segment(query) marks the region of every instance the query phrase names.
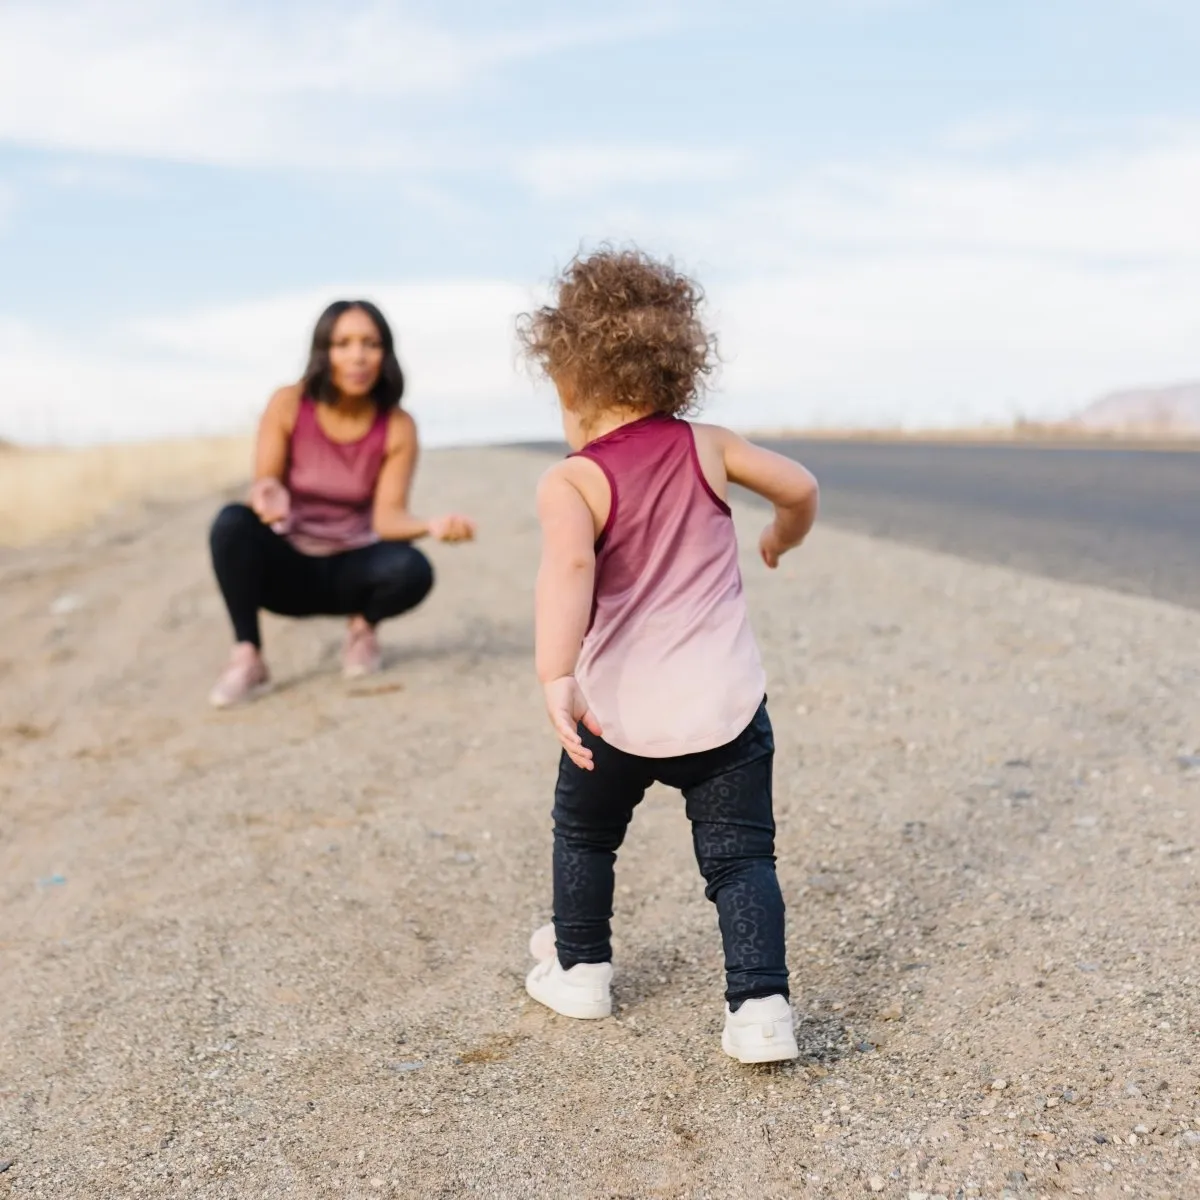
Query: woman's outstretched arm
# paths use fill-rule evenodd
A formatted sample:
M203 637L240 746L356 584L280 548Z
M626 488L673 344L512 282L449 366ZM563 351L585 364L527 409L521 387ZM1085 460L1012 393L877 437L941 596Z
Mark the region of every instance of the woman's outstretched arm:
M452 542L470 541L474 536L475 526L468 518L454 514L428 519L421 518L409 512L410 494L419 454L419 444L416 425L411 415L399 409L392 414L389 422L386 454L376 487L372 522L376 532L382 540L410 541L429 536L441 541Z

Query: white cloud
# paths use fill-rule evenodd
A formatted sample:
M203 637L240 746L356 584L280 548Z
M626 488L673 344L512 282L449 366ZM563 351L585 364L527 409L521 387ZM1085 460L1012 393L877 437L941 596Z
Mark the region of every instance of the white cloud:
M114 329L104 346L80 347L21 323L0 320L0 375L7 383L0 395L0 436L20 441L80 443L223 432L251 427L272 389L297 378L303 369L310 329L325 305L338 296L366 296L379 303L397 334L399 353L408 378L407 406L417 417L428 445L554 436L558 415L547 392L535 393L529 378L515 367L513 317L533 301L527 289L500 282L472 282L332 286L191 314L149 318Z
M1139 147L1001 168L946 156L919 162L848 164L815 170L771 190L749 177L741 199L720 210L701 187L692 211L638 210L619 194L606 222L589 213L586 223L617 238L631 237L700 270L728 362L711 414L736 425L937 425L1060 416L1113 387L1200 377L1200 135L1179 129L1157 132ZM193 432L248 424L271 388L300 371L307 330L324 304L338 294L373 296L394 321L412 381L412 404L432 442L554 434L553 400L513 369L512 316L533 299L519 282L470 283L347 285L128 324L96 350L19 326L0 326L0 436L95 438Z
M1051 257L1072 256L1110 262L1122 259L1200 257L1200 132L1194 131L1129 149L1076 153L1055 161L996 165L949 158L892 163L842 164L820 168L785 185L753 193L724 214L701 214L689 221L673 215L658 224L665 230L682 231L706 254L715 246L727 246L723 259L771 264L794 263L815 253L969 253Z
M0 139L42 147L231 165L414 165L438 157L403 132L415 113L414 100L458 91L497 69L574 46L641 35L661 27L663 18L654 4L628 16L616 11L602 22L557 21L524 28L454 32L392 5L361 2L340 7L334 20L327 6L310 3L270 6L184 0L15 0L0 6Z
M648 185L703 183L732 179L746 166L746 156L738 151L719 148L702 151L682 149L669 146L595 144L540 147L524 158L517 168L518 177L541 199L557 200Z
M714 414L741 423L937 425L1063 414L1113 386L1200 376L1200 154L1200 134L1175 128L1119 152L1078 152L1059 161L999 166L944 156L926 161L847 164L816 169L782 186L760 189L752 179L743 198L722 211L613 213L610 229L697 268L706 279L729 360Z

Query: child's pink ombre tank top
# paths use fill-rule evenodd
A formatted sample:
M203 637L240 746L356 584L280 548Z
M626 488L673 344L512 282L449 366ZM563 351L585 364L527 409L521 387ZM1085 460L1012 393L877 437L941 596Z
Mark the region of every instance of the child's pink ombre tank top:
M654 415L622 427L586 446L579 454L602 467L612 492L610 516L598 541L593 615L575 674L609 745L644 757L671 757L712 749L734 740L749 724L765 695L765 675L747 615L730 508L713 493L702 473L690 424L678 419Z
M329 438L319 426L314 400L302 398L290 441L288 466L284 483L290 494L290 516L284 534L303 553L325 555L362 547L378 540L373 528L372 511L376 486L386 452L388 414L380 411L366 436L352 443L338 443Z

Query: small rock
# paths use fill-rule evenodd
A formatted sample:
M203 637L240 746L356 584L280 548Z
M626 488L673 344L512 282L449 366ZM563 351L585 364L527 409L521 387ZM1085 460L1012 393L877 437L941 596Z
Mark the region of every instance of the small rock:
M1071 1089L1068 1089L1063 1092L1062 1098L1065 1103L1070 1104L1074 1104L1078 1102L1079 1097L1077 1092Z
M1178 756L1177 762L1181 769L1185 770L1194 769L1200 769L1200 754L1186 754Z
M826 874L815 874L807 878L808 886L827 895L836 895L840 890L840 885L836 877Z
M1139 1136L1148 1136L1149 1132L1148 1127L1143 1124L1140 1124L1134 1127L1133 1133Z
M908 1194L907 1200L930 1200L930 1196L929 1193L918 1191L910 1191Z
M7 1172L14 1164L14 1160L5 1160L0 1162L0 1174Z
M885 1187L885 1181L881 1176L875 1175L868 1180L868 1187L871 1192L875 1193L879 1193L883 1191Z
M407 1062L396 1062L389 1065L389 1069L397 1073L406 1073L421 1069L425 1064L421 1061L409 1061Z
M1087 973L1094 973L1099 971L1100 967L1098 963L1090 962L1080 962L1076 964L1078 970Z
M903 1015L903 1004L899 1001L894 1001L879 1012L880 1019L886 1021L892 1021L899 1020Z
M1138 1098L1142 1097L1143 1093L1136 1083L1130 1081L1125 1086L1123 1090L1124 1096L1128 1098Z
M1139 1142L1138 1135L1131 1133L1128 1137L1127 1141L1130 1146L1137 1146Z
M1200 1132L1194 1131L1186 1131L1181 1136L1182 1142L1186 1145L1196 1147L1200 1146Z
M1023 1186L1027 1181L1026 1174L1020 1170L1013 1170L1008 1173L1007 1178L1009 1184L1015 1186Z
M84 606L84 599L81 595L73 593L67 593L57 597L51 604L49 608L50 614L56 616L64 616L79 610Z
M1101 1145L1109 1143L1109 1138L1104 1134L1100 1132L1093 1133L1093 1139L1096 1143Z
M382 1189L385 1185L385 1180L380 1177L373 1177L370 1181L370 1186L374 1189Z
M990 1086L993 1091L999 1092L1005 1090L1007 1086L1007 1081L1002 1078L998 1078L993 1080Z
M457 851L454 856L454 862L461 864L471 864L474 860L474 856L468 852L462 851Z

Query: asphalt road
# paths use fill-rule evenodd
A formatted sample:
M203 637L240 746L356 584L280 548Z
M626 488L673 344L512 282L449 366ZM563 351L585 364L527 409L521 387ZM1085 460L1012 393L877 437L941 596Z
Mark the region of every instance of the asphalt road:
M762 443L803 462L817 476L822 488L822 522L988 563L1003 564L1036 574L1148 596L1200 609L1200 453L1184 451L1001 445L970 445L788 439Z
M1149 596L1200 609L1200 453L1147 450L786 440L766 443L806 464L822 486L822 519L836 525L988 563L1004 564L1041 575Z

